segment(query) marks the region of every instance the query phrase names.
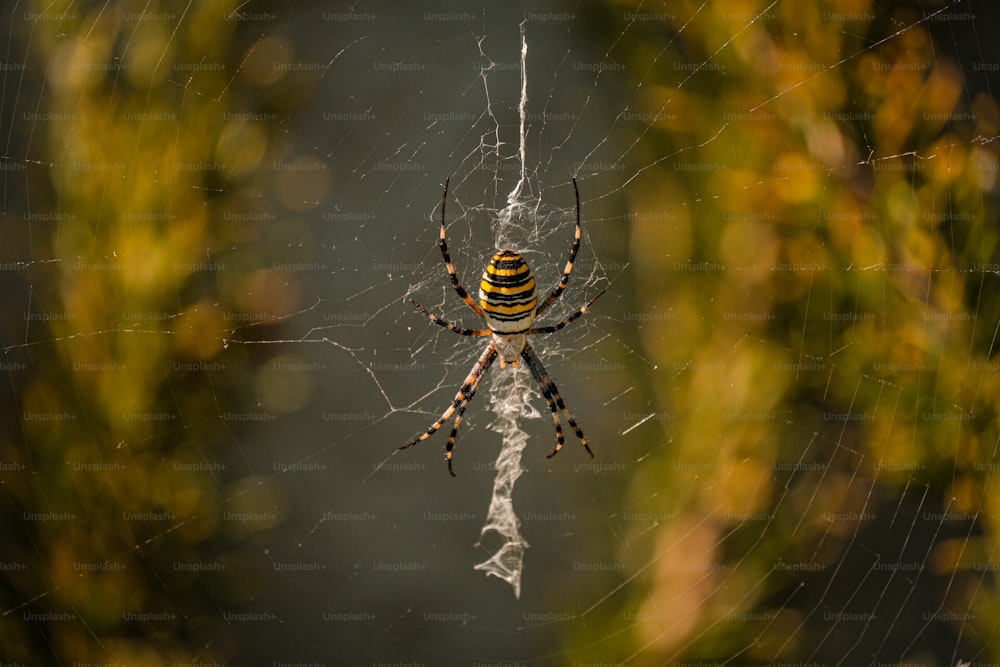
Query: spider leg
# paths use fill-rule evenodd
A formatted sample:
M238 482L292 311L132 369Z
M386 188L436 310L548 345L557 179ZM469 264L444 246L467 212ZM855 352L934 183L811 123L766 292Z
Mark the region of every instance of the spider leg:
M497 356L497 350L492 340L476 363L457 393L451 404L436 422L431 425L423 434L398 449L406 449L426 439L439 430L446 421L458 411L446 449L446 456L450 473L455 476L451 469L452 452L463 414L468 404L473 398L482 378Z
M459 281L455 267L451 259L446 241L445 214L446 200L450 179L447 179L441 201L441 223L439 239L439 245L451 282L459 297L477 314L484 318L484 314L481 308L471 297Z
M592 458L593 454L582 431L575 421L565 404L554 382L530 345L526 344L521 354L539 386L542 393L546 399L553 414L553 419L556 425L557 443L554 449L547 457L550 458L559 452L564 443L558 415L561 412L567 422L574 431L583 446Z
M537 334L547 334L559 331L586 313L590 306L601 296L605 293L606 288L591 299L579 309L565 319L555 325L540 327L529 329L526 333L530 335Z
M559 410L551 393L548 385L534 372L534 368L529 365L529 367L538 384L539 388L551 411L554 426L556 434L557 443L553 451L546 458L550 458L556 454L564 445L565 440L561 422L559 415Z
M564 290L566 289L581 242L581 224L580 201L576 180L574 177L573 184L576 201L576 221L575 234L561 280L546 299L537 308L536 315L540 314L544 311L561 296Z
M431 313L424 307L416 301L411 299L411 302L425 315L434 323L460 335L467 336L487 336L492 335L492 331L488 329L470 329L459 327Z
M456 441L457 436L463 417L465 411L475 394L483 374L480 374L471 388L467 397L458 408L455 415L452 428L446 446L446 457L449 474L453 477L456 476L452 468L452 463L453 451Z

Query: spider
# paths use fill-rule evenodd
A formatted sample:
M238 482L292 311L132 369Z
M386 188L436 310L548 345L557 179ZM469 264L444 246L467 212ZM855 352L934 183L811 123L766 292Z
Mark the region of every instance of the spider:
M579 194L575 177L573 183L576 202L576 221L575 234L561 279L546 299L539 304L535 283L531 270L521 255L510 249L502 249L493 256L483 273L477 303L460 283L446 243L445 210L448 187L447 179L441 201L441 221L439 245L452 285L460 298L486 323L486 328L471 329L459 327L431 313L414 300L410 301L432 322L462 336L490 337L490 341L446 410L425 432L399 448L406 449L430 437L454 414L454 422L446 447L446 457L449 473L454 477L452 466L453 450L464 412L471 401L488 369L498 358L502 369L509 363L516 369L521 359L525 361L551 411L556 435L556 444L548 459L558 453L565 443L560 417L561 413L588 453L593 457L584 435L566 406L555 384L528 341L528 335L553 333L562 329L587 312L588 308L603 294L603 290L571 315L554 325L533 327L534 320L560 298L567 285L581 241L581 220Z

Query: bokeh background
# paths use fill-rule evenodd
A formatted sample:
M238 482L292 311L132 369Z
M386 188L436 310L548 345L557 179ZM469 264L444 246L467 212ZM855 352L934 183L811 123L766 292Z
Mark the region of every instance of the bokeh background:
M742 1L361 4L213 2L24 2L3 11L0 177L2 184L0 474L0 659L17 665L715 665L820 664L991 665L1000 661L996 580L1000 296L997 199L1000 53L993 37L1000 15L988 2ZM572 440L551 460L552 425L536 392L523 416L530 440L513 499L528 543L520 593L472 568L497 547L489 534L480 540L500 444L490 412L514 392L534 392L523 372L495 370L465 417L451 480L440 455L448 431L408 451L395 450L441 414L482 345L434 327L408 304L410 297L465 326L479 326L451 290L436 246L442 185L449 176L449 236L460 275L471 291L487 258L500 243L521 248L543 286L557 282L572 232L574 176L583 199L584 247L554 320L608 288L586 317L536 345L596 452L591 461ZM520 159L521 24L528 44L524 160ZM513 222L499 219L524 168L523 211Z

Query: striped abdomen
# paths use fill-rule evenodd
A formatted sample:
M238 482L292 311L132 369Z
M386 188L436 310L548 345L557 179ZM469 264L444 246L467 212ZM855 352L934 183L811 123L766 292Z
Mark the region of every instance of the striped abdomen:
M484 313L489 327L492 331L503 334L523 332L529 328L534 320L537 303L537 295L535 283L531 270L520 254L508 249L504 249L495 254L483 273L479 295L479 303Z

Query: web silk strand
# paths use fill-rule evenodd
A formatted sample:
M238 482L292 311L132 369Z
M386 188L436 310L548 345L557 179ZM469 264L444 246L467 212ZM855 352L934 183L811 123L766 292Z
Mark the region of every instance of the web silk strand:
M528 545L519 532L520 522L514 511L512 497L515 482L522 472L521 457L529 436L518 426L521 416L536 415L526 398L530 393L523 371L516 370L513 374L514 387L506 386L506 382L495 384L491 392L491 402L497 419L493 429L502 434L503 441L501 451L495 465L496 471L492 496L485 524L482 529L479 544L488 532L496 532L503 540L502 546L492 557L473 567L509 582L514 590L515 597L519 598L524 552ZM525 183L527 83L527 54L526 21L520 24L521 52L521 85L519 107L519 146L520 178L508 198L508 205L500 215L501 223L509 223L521 207L520 196Z
M492 428L502 435L502 447L495 464L496 472L491 500L485 524L481 531L479 546L489 532L496 532L504 542L494 555L474 568L507 581L513 588L515 597L519 598L524 552L528 545L519 532L520 522L514 510L512 496L516 480L524 470L521 464L521 458L528 441L528 434L520 428L520 420L525 416L538 414L527 401L530 392L524 369L512 371L512 378L503 378L491 386L491 403L497 419Z

